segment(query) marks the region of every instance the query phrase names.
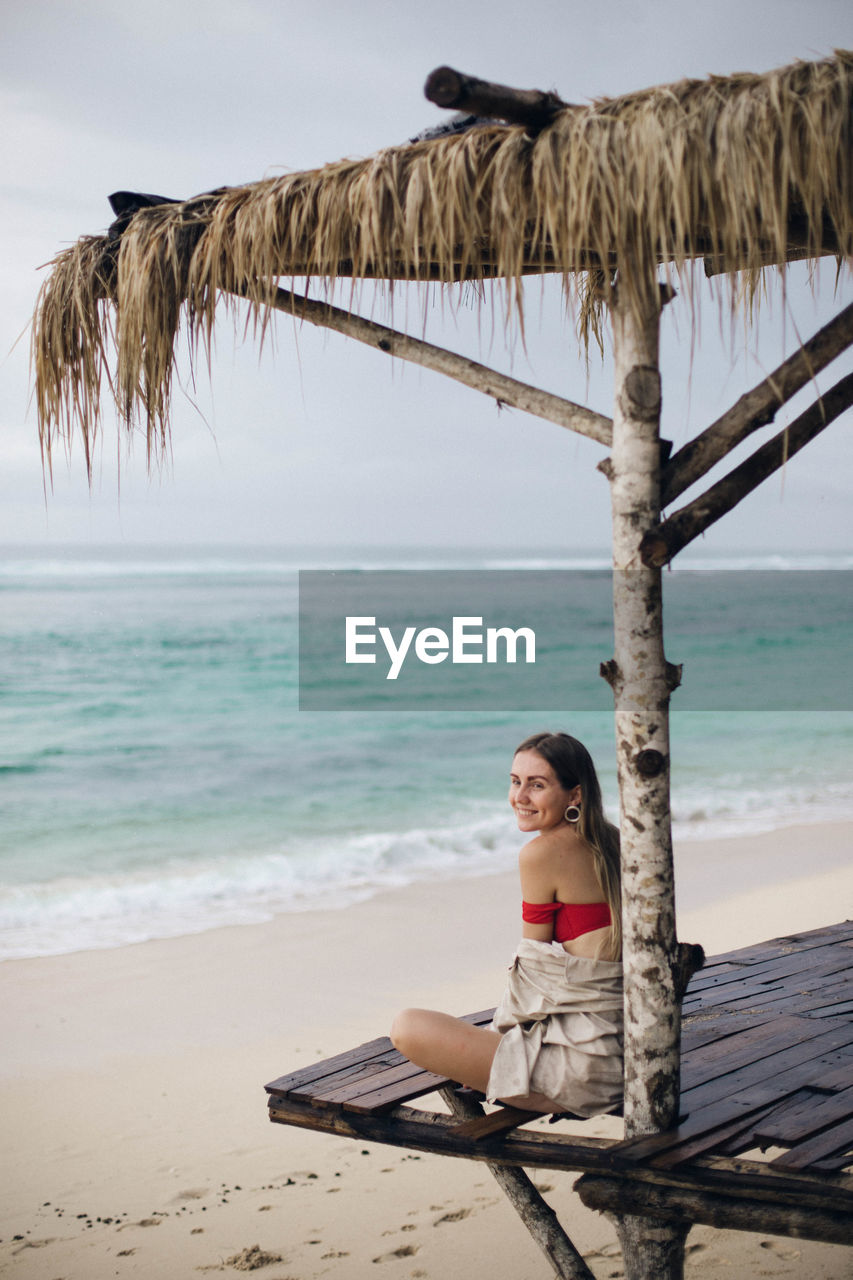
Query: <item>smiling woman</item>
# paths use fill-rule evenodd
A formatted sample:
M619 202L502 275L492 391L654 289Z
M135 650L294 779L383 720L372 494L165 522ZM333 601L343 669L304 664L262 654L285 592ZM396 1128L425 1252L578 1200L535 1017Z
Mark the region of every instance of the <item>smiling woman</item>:
M509 797L520 831L539 833L523 848L519 860L523 905L523 936L514 956L505 993L489 1028L475 1027L441 1012L409 1008L397 1016L390 1035L397 1049L419 1066L486 1093L487 1098L534 1112L570 1112L584 1117L616 1110L622 1098L622 985L618 833L604 817L598 780L589 754L580 742L566 734L539 733L519 744L512 763Z

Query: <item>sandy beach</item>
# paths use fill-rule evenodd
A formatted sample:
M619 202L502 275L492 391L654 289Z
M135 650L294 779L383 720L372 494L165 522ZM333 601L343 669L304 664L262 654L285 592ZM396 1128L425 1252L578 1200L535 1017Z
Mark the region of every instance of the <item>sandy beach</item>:
M263 1084L282 1073L385 1032L396 1008L417 1003L460 1013L495 1002L518 929L516 877L504 875L397 889L345 910L283 916L267 924L235 927L169 940L0 965L4 1026L2 1125L5 1181L0 1229L0 1273L26 1280L94 1280L256 1270L267 1280L464 1277L515 1280L548 1276L548 1266L484 1166L272 1126L267 1120ZM853 916L853 826L830 824L692 846L678 884L680 936L713 953L795 930L817 927ZM853 1276L853 1252L840 1247L697 1227L688 1239L688 1274L708 1279L771 1275L830 1280ZM573 1174L534 1174L597 1278L623 1275L614 1233L607 1220L584 1209L572 1192ZM619 1121L589 1121L585 1133L619 1133Z

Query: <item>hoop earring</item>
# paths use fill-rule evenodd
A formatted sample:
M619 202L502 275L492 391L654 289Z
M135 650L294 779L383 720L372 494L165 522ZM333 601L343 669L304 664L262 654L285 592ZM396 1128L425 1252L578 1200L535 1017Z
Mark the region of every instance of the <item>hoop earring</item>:
M576 805L569 805L565 810L564 815L565 821L571 824L575 824L579 822L581 814L580 808Z

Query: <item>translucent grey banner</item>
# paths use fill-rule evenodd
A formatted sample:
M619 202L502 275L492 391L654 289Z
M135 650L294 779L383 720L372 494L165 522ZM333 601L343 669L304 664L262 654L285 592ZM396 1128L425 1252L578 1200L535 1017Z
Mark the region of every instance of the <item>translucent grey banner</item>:
M599 675L599 665L613 656L612 575L607 571L557 570L526 571L302 571L299 576L299 707L304 710L608 710L612 705L611 691ZM673 696L673 707L684 710L827 710L852 708L853 574L846 571L678 571L664 574L665 650L670 662L684 664L682 687Z

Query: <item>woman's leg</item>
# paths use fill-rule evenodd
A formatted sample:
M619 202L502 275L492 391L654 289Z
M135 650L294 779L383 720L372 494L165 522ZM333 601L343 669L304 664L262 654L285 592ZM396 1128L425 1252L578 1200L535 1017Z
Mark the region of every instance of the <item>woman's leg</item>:
M485 1093L494 1057L501 1039L500 1034L487 1028L475 1027L450 1015L435 1011L412 1008L397 1014L391 1029L391 1040L397 1049L419 1067ZM559 1111L561 1106L538 1093L523 1097L506 1098L501 1100L522 1109L545 1113Z
M450 1015L435 1011L413 1008L402 1011L395 1019L391 1029L391 1039L396 1048L419 1067L481 1091L485 1092L494 1056L501 1038L497 1032L484 1028L475 1027Z

